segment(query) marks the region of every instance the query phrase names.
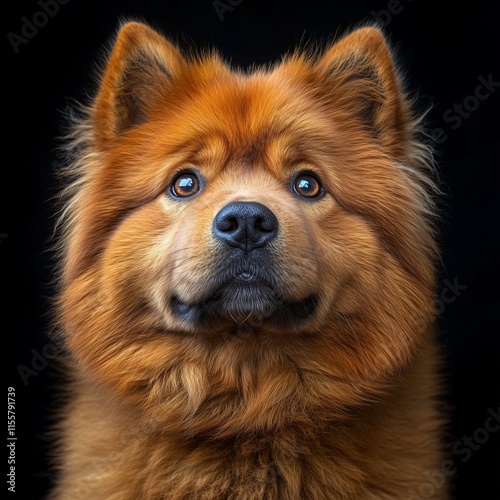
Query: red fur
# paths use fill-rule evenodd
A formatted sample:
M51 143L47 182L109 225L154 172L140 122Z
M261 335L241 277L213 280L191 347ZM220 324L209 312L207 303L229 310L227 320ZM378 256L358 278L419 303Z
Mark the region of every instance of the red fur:
M215 54L186 58L160 35L138 22L122 26L96 96L83 121L75 125L73 136L78 154L68 170L74 176L62 225L65 231L59 309L60 328L71 357L70 401L60 424L59 479L52 498L135 499L217 498L254 499L403 499L426 480L425 472L440 467L440 417L434 400L438 390L433 332L436 247L433 228L432 182L428 174L430 156L417 137L419 131L382 34L373 27L353 31L319 56L296 52L272 68L245 73L231 69ZM257 201L274 211L281 231L273 246L287 301L314 294L319 298L314 316L302 326L287 328L261 322L247 335L237 335L238 323L224 320L204 328L182 323L167 306L173 294L193 302L205 296L207 278L215 269L219 250L211 231L213 218L224 205L236 200ZM164 194L174 174L188 165L197 168L207 180L202 193L181 203ZM303 168L313 172L323 181L327 194L316 203L299 199L290 192L289 177ZM444 486L433 498L447 498Z

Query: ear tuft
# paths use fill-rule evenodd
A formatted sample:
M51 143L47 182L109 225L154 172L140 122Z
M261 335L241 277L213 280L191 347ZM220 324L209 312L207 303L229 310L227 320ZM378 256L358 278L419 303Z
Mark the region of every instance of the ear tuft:
M369 27L356 30L335 43L324 55L318 63L333 103L349 110L383 143L389 147L400 147L400 141L407 139L408 108L400 86L391 54L382 32L376 28Z
M94 104L94 120L98 141L109 140L118 136L130 128L147 121L152 106L170 84L174 76L184 61L178 50L161 35L144 24L136 22L128 22L120 29L101 81L100 89Z

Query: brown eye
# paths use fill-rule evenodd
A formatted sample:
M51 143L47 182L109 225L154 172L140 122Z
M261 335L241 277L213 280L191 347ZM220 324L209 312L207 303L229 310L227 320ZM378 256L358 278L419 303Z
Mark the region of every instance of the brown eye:
M199 191L200 187L200 183L198 177L195 173L190 172L186 172L178 175L174 180L171 187L171 191L174 196L179 198L183 198L191 196L195 194Z
M299 174L296 178L293 184L293 188L296 193L302 197L309 198L314 198L319 196L322 192L322 188L320 183L317 178L309 174Z

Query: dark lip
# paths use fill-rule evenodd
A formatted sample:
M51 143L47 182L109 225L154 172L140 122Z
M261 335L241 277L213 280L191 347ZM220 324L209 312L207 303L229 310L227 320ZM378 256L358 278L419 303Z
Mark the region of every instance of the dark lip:
M296 326L307 321L316 310L317 296L312 294L292 300L283 298L290 287L283 280L282 274L279 270L269 249L256 249L249 255L243 255L239 252L221 253L221 259L214 267L214 271L204 287L205 295L199 301L188 301L175 294L170 298L169 306L174 315L188 326L198 329L214 330L233 325L250 324L254 327L261 325L273 325L275 330Z
M281 327L300 323L305 321L312 316L316 308L317 298L314 294L292 301L283 299L273 287L250 275L238 276L237 278L215 290L203 301L191 303L184 301L175 294L170 300L170 307L174 314L183 321L201 326L213 326L214 322L227 321L241 324L245 322L251 322L255 326L259 324L274 324Z

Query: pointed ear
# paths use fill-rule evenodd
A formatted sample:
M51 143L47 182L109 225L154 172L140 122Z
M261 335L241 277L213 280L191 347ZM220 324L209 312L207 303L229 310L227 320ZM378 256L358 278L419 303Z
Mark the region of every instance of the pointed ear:
M319 62L319 67L330 94L332 103L336 107L341 107L352 113L385 145L390 148L402 148L407 139L410 118L408 105L405 100L388 46L381 31L377 28L367 27L356 30L333 45L324 55Z
M98 93L94 105L94 122L96 129L96 140L103 142L114 138L133 126L146 122L155 101L165 94L171 84L173 77L183 63L183 58L176 48L162 36L144 24L136 22L129 22L120 29L103 75Z

